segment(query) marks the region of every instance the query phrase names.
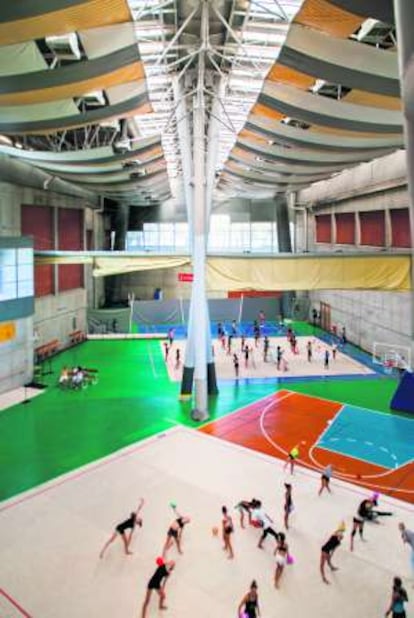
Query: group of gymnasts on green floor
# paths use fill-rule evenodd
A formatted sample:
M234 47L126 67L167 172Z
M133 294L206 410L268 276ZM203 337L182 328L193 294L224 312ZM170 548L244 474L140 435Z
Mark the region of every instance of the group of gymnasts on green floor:
M260 500L253 498L249 500L241 500L235 507L239 514L241 529L245 528L246 516L250 526L260 529L261 533L257 547L263 549L263 543L267 536L272 536L275 540L274 554L275 558L274 583L275 588L279 588L282 575L286 566L295 562L290 552L285 533L275 530L273 521L265 511ZM175 567L175 561L167 559L168 552L175 543L178 553L182 554L182 537L184 526L190 522L190 517L180 514L175 503L170 503L174 513L174 518L168 529L161 556L156 561L157 566L147 585L146 593L140 614L141 618L146 618L147 610L153 591L157 592L159 599L159 610L167 610L165 588L167 580ZM354 517L350 538L350 550L354 549L354 537L358 531L362 541L365 521L377 523L380 516L391 516L391 512L377 510L379 494L375 493L361 501ZM123 543L125 554L132 554L130 546L134 530L144 524L140 514L145 502L141 499L137 508L126 520L118 524L100 552L101 559L110 545L119 536ZM329 584L326 574L326 565L332 572L338 570L331 561L335 550L341 545L346 529L345 522L341 522L335 531L321 547L320 562L320 572L323 583ZM400 577L394 577L390 604L384 615L394 618L406 618L405 604L409 599ZM253 580L248 591L241 600L238 607L238 617L243 618L257 618L260 614L257 580ZM223 547L229 559L234 559L232 539L234 524L226 506L222 506L222 527L221 532ZM284 529L289 530L289 517L294 509L291 483L284 483L285 490L284 499ZM414 531L408 530L402 522L399 527L403 541L410 546L412 554L412 564L414 570ZM318 495L326 490L330 493L330 479L332 475L332 466L328 466L321 473L321 484ZM290 466L293 474L294 460L290 456L285 464ZM213 536L218 536L219 532L218 526L212 529Z

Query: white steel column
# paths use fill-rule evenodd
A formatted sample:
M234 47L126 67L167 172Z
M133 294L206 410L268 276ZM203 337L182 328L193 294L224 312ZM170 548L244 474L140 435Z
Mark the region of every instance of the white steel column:
M192 316L190 337L193 337L195 358L194 369L195 409L192 416L198 420L205 420L208 416L207 377L207 330L209 326L207 318L205 273L206 263L207 215L205 167L205 105L204 94L205 72L205 53L204 48L199 55L197 92L193 101L193 160L194 164L193 239L192 253L193 257L193 269L194 277L191 300ZM208 6L205 0L202 5L201 28L202 45L206 46L208 38Z

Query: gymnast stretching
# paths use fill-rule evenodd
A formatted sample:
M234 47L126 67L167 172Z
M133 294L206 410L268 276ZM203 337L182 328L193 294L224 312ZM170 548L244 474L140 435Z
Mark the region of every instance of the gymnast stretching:
M131 513L129 518L118 524L115 528L115 530L112 535L105 544L100 553L100 558L103 558L105 552L109 545L119 536L121 537L124 545L125 554L129 555L133 553L129 549L133 533L136 525L142 527L142 519L138 516L144 504L144 500L142 497L136 511ZM130 532L126 533L127 529Z

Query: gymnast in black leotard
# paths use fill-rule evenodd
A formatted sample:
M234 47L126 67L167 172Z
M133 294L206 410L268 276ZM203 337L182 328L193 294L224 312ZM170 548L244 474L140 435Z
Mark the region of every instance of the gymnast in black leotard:
M144 505L144 501L141 497L137 510L131 513L130 517L117 525L114 532L105 544L100 553L100 558L103 558L105 552L108 547L119 535L122 539L124 544L124 549L126 554L130 554L134 553L128 550L131 542L133 533L136 525L142 527L142 518L139 517L139 513ZM125 532L130 529L129 533Z
M222 506L222 513L223 517L222 522L222 536L224 545L223 549L228 552L228 558L233 559L234 555L233 549L231 541L231 536L234 531L233 521L231 517L228 513L226 506Z
M183 529L186 524L190 523L190 519L188 516L184 516L177 513L175 506L174 508L175 514L177 515L176 519L172 522L167 532L167 538L165 542L162 554L165 558L167 552L173 544L175 542L179 553L182 554L181 541Z
M250 590L243 598L239 606L238 612L241 617L243 610L245 618L255 618L260 616L260 611L258 597L257 588L257 584L255 580L253 580L250 586Z
M159 596L159 610L168 609L164 602L166 597L165 590L167 579L175 566L174 561L165 562L158 563L158 567L148 582L146 595L142 609L141 618L145 618L146 616L147 609L153 590L156 590Z

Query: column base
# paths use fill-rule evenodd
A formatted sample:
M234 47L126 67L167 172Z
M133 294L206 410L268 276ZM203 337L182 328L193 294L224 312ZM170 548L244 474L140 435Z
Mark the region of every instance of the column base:
M194 371L194 367L190 367L184 366L182 378L180 395L180 399L183 398L183 399L188 398L192 395L193 383Z
M205 410L192 409L191 414L191 419L198 422L202 422L208 420L209 416L208 412Z
M217 385L215 366L214 362L212 362L207 364L207 383L208 395L217 395L219 391Z

